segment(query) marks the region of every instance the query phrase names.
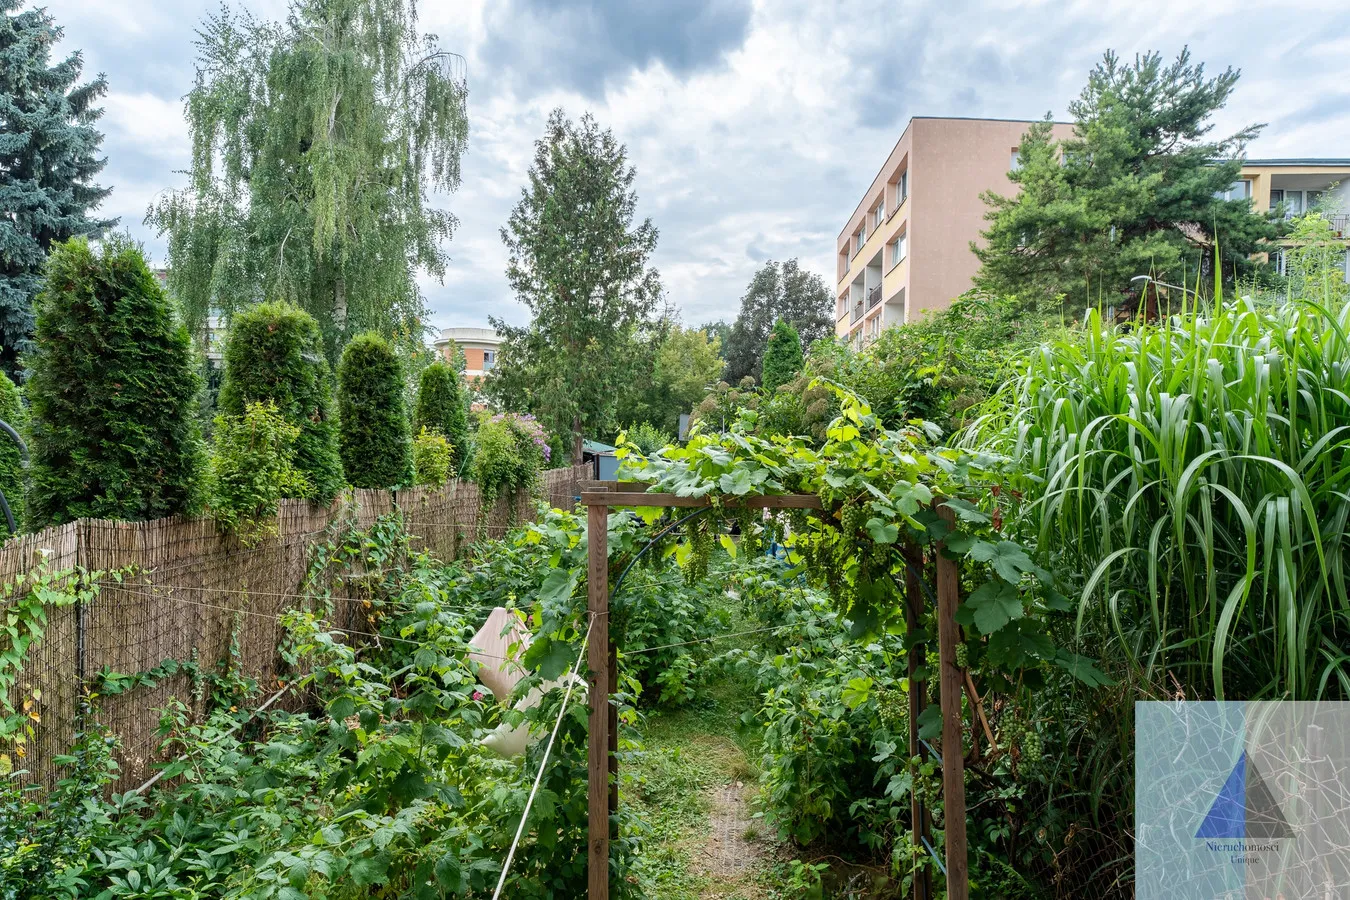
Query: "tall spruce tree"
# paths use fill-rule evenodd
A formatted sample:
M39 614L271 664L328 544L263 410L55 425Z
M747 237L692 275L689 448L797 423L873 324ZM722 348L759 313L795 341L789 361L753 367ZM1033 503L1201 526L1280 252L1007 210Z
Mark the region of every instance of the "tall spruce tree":
M832 292L820 275L802 269L795 258L782 263L768 261L754 276L741 300L740 311L725 340L722 350L728 364L723 378L734 385L748 375L760 379L764 352L775 322L782 319L793 325L802 344L809 347L814 341L832 334L834 325Z
M534 413L554 436L570 435L574 462L580 459L584 432L603 432L613 422L619 386L635 376L627 364L635 330L651 317L661 291L658 272L648 264L659 234L650 219L635 222L637 196L633 186L637 172L628 164L626 148L588 114L575 124L559 109L550 114L545 136L538 141L528 184L501 233L509 254L507 278L518 299L530 309L533 319L527 327L514 327L494 318L491 323L503 336L501 354L487 388L506 407Z
M20 355L30 349L34 325L33 305L50 245L75 236L99 236L116 223L116 219L96 219L89 215L111 191L92 182L107 161L99 155L102 134L93 126L103 113L94 103L107 92L103 76L79 85L83 62L78 50L52 65L52 50L63 34L43 8L13 14L20 0L0 0L0 326L0 368L17 378Z
M332 373L325 357L319 326L312 316L295 306L279 302L267 302L237 313L231 321L223 355L225 369L218 400L219 412L243 418L248 403L272 401L289 424L301 430L295 442L294 466L306 481L305 497L326 504L343 488L344 481L332 408Z
M343 466L350 484L359 488L388 488L412 485L414 475L410 426L405 404L404 377L400 359L393 347L378 333L368 332L357 336L345 347L338 370L339 394L339 443Z
M417 346L423 342L425 308L414 276L420 269L441 278L448 258L441 244L450 237L456 218L428 203L428 189L453 190L460 181L460 159L467 142L466 84L461 60L416 31L416 0L296 0L285 23L264 22L224 11L207 19L200 30L197 80L185 103L194 150L189 185L148 210L147 222L168 235L169 283L193 331L199 331L214 308L227 315L264 298L292 301L315 316L324 332L331 361L351 334L370 329Z
M988 225L983 242L970 245L982 264L975 284L991 294L1022 297L1032 302L1061 301L1070 306L1111 305L1130 298L1132 277L1151 274L1160 281L1195 283L1200 268L1212 260L1216 238L1226 278L1248 276L1261 265L1255 256L1262 241L1277 236L1275 222L1253 211L1248 198L1224 199L1229 187L1239 178L1242 150L1261 130L1257 124L1218 139L1211 137L1213 115L1227 103L1240 74L1231 68L1211 79L1185 50L1168 66L1156 52L1140 55L1129 66L1110 51L1091 72L1087 86L1069 108L1074 120L1074 137L1055 142L1049 120L1033 125L1020 142L1018 166L1008 177L1020 190L1014 197L985 192Z
M195 402L200 385L189 337L138 247L127 238L116 235L105 240L97 254L82 237L53 246L36 303L37 320L27 393L31 406L28 526L37 529L86 517L136 521L193 512L199 509L205 460Z
M438 361L423 369L419 379L419 386L413 420L414 433L418 433L424 428L438 432L451 443L452 474L458 475L467 456L469 437L466 405L461 386L459 373L447 363Z

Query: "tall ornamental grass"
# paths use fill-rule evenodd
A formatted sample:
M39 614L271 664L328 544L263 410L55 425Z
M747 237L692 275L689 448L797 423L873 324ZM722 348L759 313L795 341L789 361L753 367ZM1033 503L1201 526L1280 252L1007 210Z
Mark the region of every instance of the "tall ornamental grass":
M1201 312L1187 311L1156 325L1117 330L1090 312L1082 334L1046 342L965 435L965 441L1012 456L1033 528L1058 571L1078 578L1082 588L1077 628L1086 640L1112 642L1138 674L1159 684L1175 676L1191 694L1228 698L1350 698L1350 608L1346 532L1350 509L1350 305L1295 302L1264 308L1244 299Z

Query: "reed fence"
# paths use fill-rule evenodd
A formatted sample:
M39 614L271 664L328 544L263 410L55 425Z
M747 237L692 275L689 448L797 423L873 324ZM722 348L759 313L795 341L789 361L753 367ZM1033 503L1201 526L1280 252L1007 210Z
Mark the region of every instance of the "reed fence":
M157 669L167 660L194 664L198 673L217 671L230 660L240 673L274 689L284 671L277 650L283 632L278 617L300 603L312 544L326 540L347 522L365 528L396 508L402 513L415 548L447 560L460 557L479 536L501 537L515 524L533 518L536 500L571 510L593 469L585 465L543 473L538 497L518 496L497 500L480 532L481 499L476 484L454 480L442 488L399 491L356 490L325 507L302 501L282 502L276 535L249 547L218 531L210 519L169 518L145 522L82 520L15 538L0 546L0 578L9 581L34 569L45 554L50 570L109 571L133 567L138 574L121 584L105 584L90 604L53 609L43 638L30 648L10 699L16 706L29 699L40 721L33 721L34 735L13 767L27 770L26 780L49 787L60 776L55 758L67 750L79 727L80 699L90 681L106 671L133 675ZM189 668L125 693L101 697L88 713L118 736L121 771L114 791L125 791L144 781L156 760L160 711L175 698L202 714L204 701ZM359 599L337 584L333 589L333 627L359 631L366 625Z

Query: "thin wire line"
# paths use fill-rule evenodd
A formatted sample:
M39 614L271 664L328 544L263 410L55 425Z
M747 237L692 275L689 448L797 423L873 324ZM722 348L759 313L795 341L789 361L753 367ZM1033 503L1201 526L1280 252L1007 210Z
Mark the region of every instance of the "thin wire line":
M362 604L375 602L364 598L333 596L326 597L304 594L242 589L233 589L204 586L179 585L158 583L141 585L129 579L125 581L98 581L94 583L106 588L117 589L140 587L172 591L201 591L222 594L296 599L317 601L340 600ZM395 605L389 601L381 601L384 606Z
M595 618L591 617L585 638L583 638L581 650L572 671L558 716L548 742L513 841L503 866L501 875L491 900L499 900L515 853L522 837L531 807L540 786L544 772L574 687L581 664L587 652L590 635L595 623ZM597 698L591 698L593 702L598 702Z

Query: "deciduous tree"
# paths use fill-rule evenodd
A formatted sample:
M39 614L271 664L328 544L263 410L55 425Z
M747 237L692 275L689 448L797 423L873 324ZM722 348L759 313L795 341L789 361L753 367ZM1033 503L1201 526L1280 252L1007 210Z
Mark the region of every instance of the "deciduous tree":
M533 314L529 326L514 327L494 318L491 323L504 337L500 359L487 386L495 398L509 408L524 408L536 414L552 434L571 434L574 460L579 460L584 432L605 430L613 423L618 388L636 376L627 363L635 330L650 319L660 294L659 275L648 263L657 241L657 230L649 219L636 223L635 169L627 163L626 148L588 114L575 124L559 108L550 115L545 136L538 141L528 183L501 234L509 254L507 277L517 297Z
M83 62L78 50L53 65L50 56L63 31L42 8L13 14L20 0L0 0L0 365L9 375L17 375L20 355L30 349L34 325L33 306L47 252L53 244L75 236L99 237L117 221L90 217L110 191L92 182L107 162L100 154L102 135L94 126L104 110L94 104L107 92L103 76L79 85Z
M227 314L266 298L292 301L317 317L332 359L349 335L368 329L421 345L425 306L414 277L420 269L440 278L447 260L441 243L450 237L455 218L428 203L428 189L454 190L460 180L460 159L467 141L466 90L462 61L416 31L416 0L297 0L285 23L264 22L224 11L208 18L200 30L197 82L185 100L193 147L189 186L150 208L146 221L168 235L170 285L195 331L215 309Z
M773 324L781 319L793 325L805 346L833 333L833 303L830 289L822 277L801 268L796 258L781 263L770 261L756 273L741 300L740 312L723 347L727 363L724 379L735 384L748 375L758 380L761 374L763 356Z

